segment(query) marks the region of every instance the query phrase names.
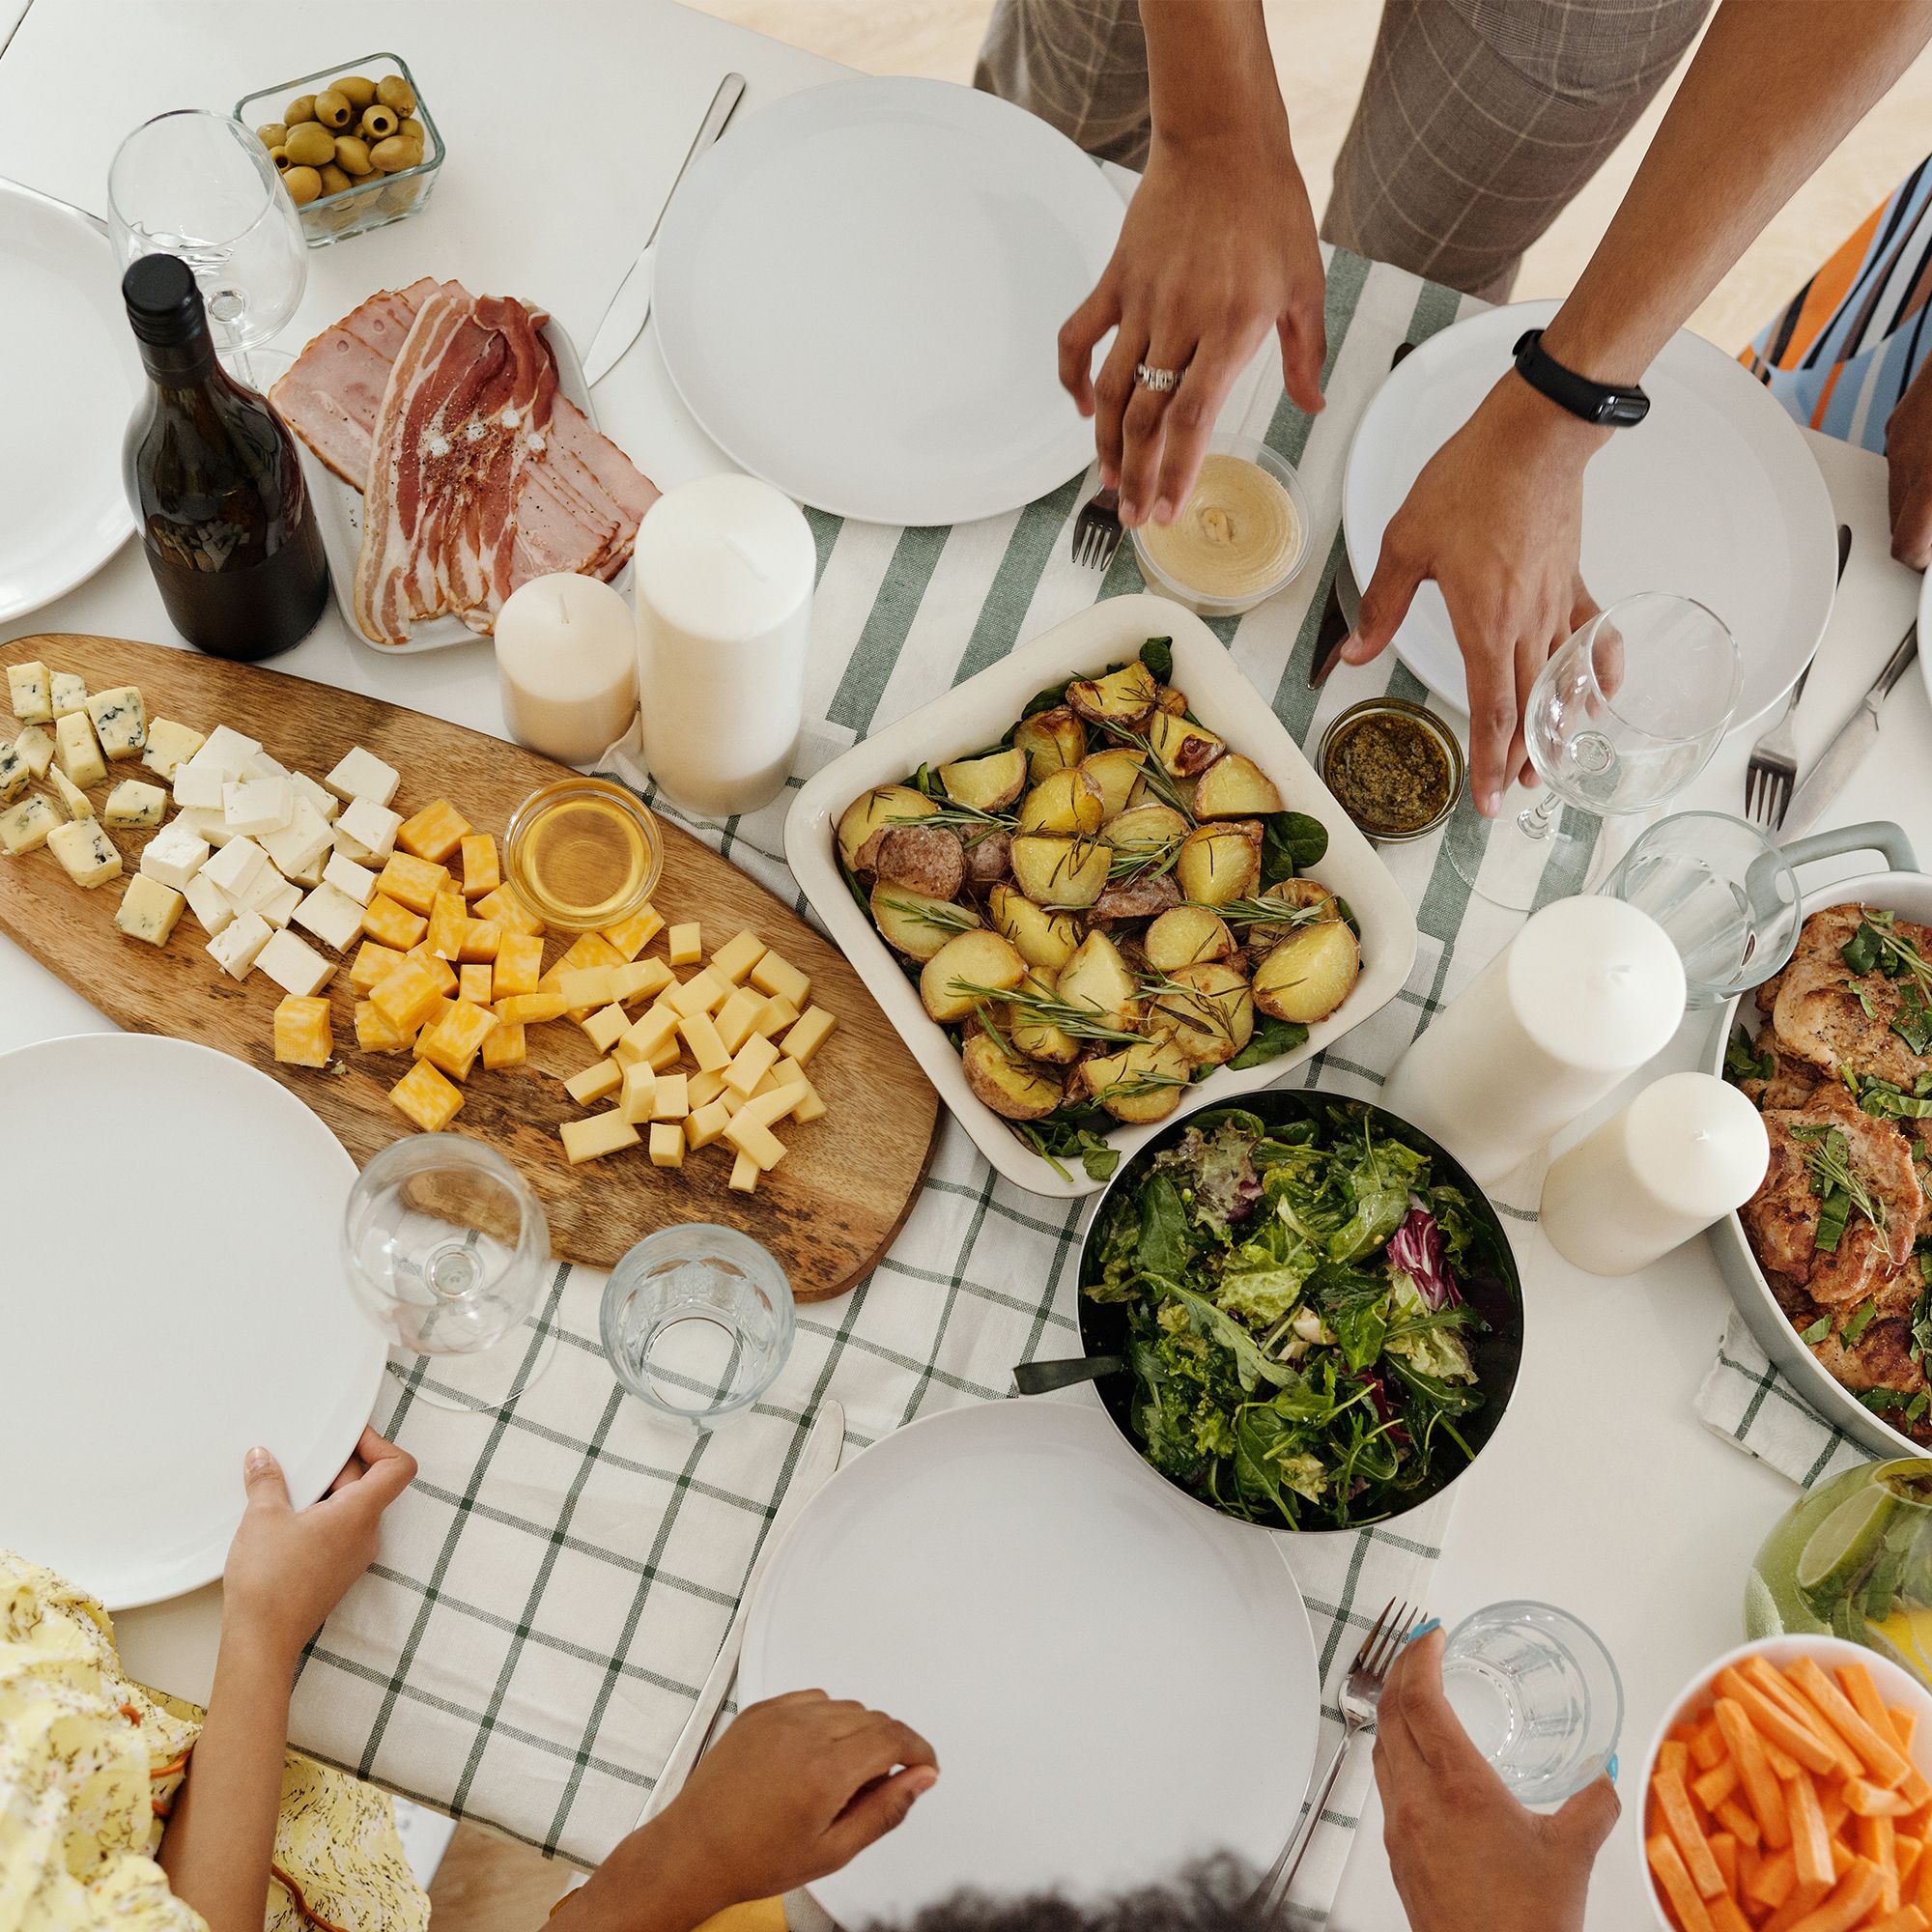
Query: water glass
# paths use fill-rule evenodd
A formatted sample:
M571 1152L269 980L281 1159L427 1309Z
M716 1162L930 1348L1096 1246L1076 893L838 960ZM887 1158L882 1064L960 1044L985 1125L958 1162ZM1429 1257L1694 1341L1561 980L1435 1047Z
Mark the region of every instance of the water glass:
M1467 1618L1447 1639L1441 1662L1445 1694L1467 1733L1519 1801L1528 1804L1556 1804L1600 1776L1615 1751L1623 1715L1623 1690L1613 1662L1596 1635L1568 1612L1537 1602L1514 1601L1490 1605Z
M1599 890L1647 913L1661 924L1683 959L1690 1009L1717 1006L1771 978L1790 960L1799 928L1800 889L1789 857L1752 825L1720 811L1691 811L1669 816L1645 830Z
M794 1301L784 1273L768 1250L736 1229L694 1222L660 1230L634 1246L611 1271L601 1306L601 1327L606 1355L622 1385L661 1415L704 1429L752 1404L771 1386L789 1355L795 1332Z

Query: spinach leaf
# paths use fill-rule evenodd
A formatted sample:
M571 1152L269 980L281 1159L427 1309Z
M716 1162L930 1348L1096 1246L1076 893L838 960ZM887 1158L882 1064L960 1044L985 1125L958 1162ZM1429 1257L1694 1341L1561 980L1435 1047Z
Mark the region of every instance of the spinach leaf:
M1071 1178L1062 1160L1077 1158L1090 1178L1102 1181L1110 1178L1119 1164L1120 1152L1105 1140L1104 1132L1115 1124L1102 1109L1065 1106L1036 1122L1012 1123L1020 1135L1066 1179Z
M1021 715L1023 720L1059 707L1065 703L1066 691L1071 680L1066 680L1057 686L1042 690L1027 702Z
M1164 1174L1155 1174L1143 1185L1140 1198L1140 1228L1135 1264L1143 1273L1161 1277L1164 1282L1178 1282L1183 1279L1193 1256L1193 1245L1187 1234L1187 1210L1173 1180Z
M1161 685L1172 684L1173 668L1172 638L1164 636L1146 639L1139 653L1139 660L1153 675Z
M1848 1348L1856 1346L1876 1315L1876 1302L1868 1299L1859 1306L1845 1323L1842 1332L1843 1343Z
M1247 1068L1263 1065L1296 1049L1306 1042L1310 1029L1304 1024L1280 1020L1271 1016L1258 1015L1255 1030L1249 1041L1228 1064L1235 1068Z
M1328 833L1321 820L1305 813L1285 810L1264 816L1261 882L1263 889L1297 875L1301 870L1320 862L1328 847Z

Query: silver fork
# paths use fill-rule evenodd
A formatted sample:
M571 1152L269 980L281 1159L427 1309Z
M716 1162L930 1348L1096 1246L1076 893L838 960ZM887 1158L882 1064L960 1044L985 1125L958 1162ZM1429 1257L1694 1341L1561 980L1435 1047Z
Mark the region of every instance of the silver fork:
M1792 688L1787 703L1776 724L1757 740L1748 758L1746 784L1747 817L1774 833L1782 827L1794 790L1797 756L1794 716L1811 668L1808 662ZM1853 538L1848 525L1839 526L1837 574L1842 579Z
M1107 488L1099 492L1083 506L1077 518L1072 539L1072 554L1076 565L1104 570L1110 565L1124 535L1118 515L1118 491Z
M1344 1733L1303 1816L1254 1895L1264 1921L1272 1918L1281 1908L1353 1741L1373 1721L1388 1672L1401 1649L1426 1619L1426 1613L1392 1599L1363 1640L1345 1677L1339 1698Z

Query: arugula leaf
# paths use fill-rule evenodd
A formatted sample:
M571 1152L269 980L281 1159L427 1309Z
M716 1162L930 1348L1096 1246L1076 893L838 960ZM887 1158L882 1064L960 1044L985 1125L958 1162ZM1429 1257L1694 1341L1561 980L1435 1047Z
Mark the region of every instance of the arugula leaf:
M1140 648L1139 660L1162 686L1172 684L1173 661L1172 637L1164 636L1148 639Z
M1159 1293L1179 1303L1185 1311L1196 1333L1225 1350L1232 1358L1242 1389L1252 1391L1262 1380L1280 1387L1293 1378L1293 1370L1265 1356L1251 1332L1239 1321L1221 1310L1211 1300L1164 1277L1153 1284Z
M1269 1016L1258 1014L1255 1030L1248 1042L1228 1064L1237 1069L1260 1065L1299 1048L1308 1039L1309 1030L1305 1024L1285 1021Z
M1264 889L1293 877L1320 862L1327 850L1328 831L1321 820L1303 812L1285 810L1264 815L1261 867L1261 884Z
M1799 1339L1809 1346L1824 1340L1830 1335L1832 1326L1832 1317L1828 1314L1820 1317L1810 1324L1799 1332Z

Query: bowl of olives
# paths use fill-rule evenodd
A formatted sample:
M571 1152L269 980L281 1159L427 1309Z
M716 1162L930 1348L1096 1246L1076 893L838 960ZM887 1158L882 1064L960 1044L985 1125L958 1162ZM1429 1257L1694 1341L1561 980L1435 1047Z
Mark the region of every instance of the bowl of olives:
M445 149L407 64L395 54L381 51L341 67L328 68L247 96L236 104L235 115L265 144L298 211L311 248L388 224L418 211L428 200Z

